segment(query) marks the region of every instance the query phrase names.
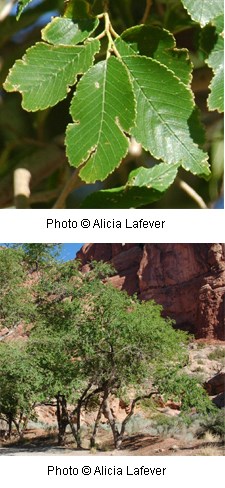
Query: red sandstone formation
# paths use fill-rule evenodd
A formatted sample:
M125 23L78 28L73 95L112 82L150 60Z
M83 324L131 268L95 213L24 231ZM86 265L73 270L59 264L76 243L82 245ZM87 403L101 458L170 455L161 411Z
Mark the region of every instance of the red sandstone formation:
M136 293L141 300L148 300L153 299L163 306L165 316L172 317L180 328L185 328L195 334L196 338L219 339L225 341L225 244L85 244L77 254L84 272L91 260L111 262L116 271L114 276L109 279L118 289L124 289L131 294Z

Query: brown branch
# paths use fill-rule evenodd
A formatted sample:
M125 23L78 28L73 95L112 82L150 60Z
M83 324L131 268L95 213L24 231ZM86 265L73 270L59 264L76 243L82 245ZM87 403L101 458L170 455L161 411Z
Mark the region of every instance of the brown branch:
M141 18L140 24L145 24L145 23L147 20L148 16L149 16L152 5L152 0L146 0L146 5L144 13L142 19Z
M66 199L71 192L76 188L76 189L80 187L83 184L79 177L79 173L77 169L76 169L66 183L61 193L55 203L53 207L54 208L61 209L59 208L64 208Z
M133 415L135 406L138 401L145 399L151 398L154 394L158 394L158 391L153 391L146 395L141 395L132 400L130 412L128 413L126 417L123 421L121 427L120 436L122 439L125 431L125 429L126 425L131 416Z

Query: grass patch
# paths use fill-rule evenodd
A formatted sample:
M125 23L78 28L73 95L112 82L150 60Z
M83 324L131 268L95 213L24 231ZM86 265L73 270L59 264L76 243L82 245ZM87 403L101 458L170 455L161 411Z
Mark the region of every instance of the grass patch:
M208 355L208 359L213 360L219 360L217 361L225 359L225 348L218 347Z

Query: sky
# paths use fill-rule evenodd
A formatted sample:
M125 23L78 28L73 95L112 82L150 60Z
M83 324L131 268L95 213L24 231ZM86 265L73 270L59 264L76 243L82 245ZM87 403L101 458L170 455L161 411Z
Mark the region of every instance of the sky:
M58 258L58 260L63 261L68 261L74 259L76 256L76 254L81 247L82 247L83 243L68 243L66 244L62 244L62 250ZM1 245L3 246L7 245L11 246L13 244L9 243L0 243L0 247Z
M75 258L77 251L81 248L83 244L81 243L71 243L67 244L62 244L62 251L59 257L59 260L63 261L67 261Z

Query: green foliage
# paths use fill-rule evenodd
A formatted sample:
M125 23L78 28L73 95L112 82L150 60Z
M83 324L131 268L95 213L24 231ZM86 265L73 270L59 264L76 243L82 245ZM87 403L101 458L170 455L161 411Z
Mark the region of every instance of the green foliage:
M187 374L181 371L180 368L174 368L173 366L170 368L159 368L156 377L156 385L158 385L159 389L164 395L166 399L173 399L176 401L181 401L181 410L185 412L190 411L194 407L198 413L205 415L205 414L216 411L216 410L204 388L199 384L198 379L191 377Z
M87 273L80 273L80 261L58 262L54 257L55 245L39 244L32 245L28 244L15 248L4 249L0 251L0 274L3 290L1 323L13 326L17 309L17 323L30 321L29 333L25 340L8 343L0 342L0 413L18 426L19 419L24 415L30 419L36 402L53 403L60 401L67 419L64 428L70 422L65 403L69 402L77 416L76 439L79 444L80 418L81 408L86 409L93 405L101 410L114 395L126 399L128 404L137 402L151 396L155 391L167 397L181 400L183 411L190 411L194 406L200 414L215 410L206 393L195 379L191 378L182 372L182 368L187 362L187 344L189 339L186 333L174 329L172 321L161 316L162 307L151 301L141 302L135 297L112 287L107 281L114 271L108 264L91 262ZM38 260L38 281L33 279L27 261L32 264L34 259ZM116 442L123 435L125 424L122 424L121 431L115 438L116 427L115 419L110 423ZM15 302L15 309L10 300L11 292Z
M22 93L22 107L28 111L49 110L43 115L41 131L43 135L49 123L48 116L53 108L65 99L65 111L69 104L73 123L64 122L66 153L71 166L77 168L75 188L86 183L104 182L100 192L94 192L81 205L85 207L122 207L147 206L160 199L176 181L177 172L184 171L208 179L210 175L208 156L201 147L204 141L202 127L197 114L191 84L193 66L191 62L192 54L185 48L177 48L176 36L185 28L198 30L211 22L216 27L218 39L209 52L207 62L214 72L208 104L210 110L223 111L222 101L223 79L221 21L222 8L220 2L193 1L182 1L192 18L192 22L180 2L173 0L167 3L154 1L151 10L144 15L145 24L139 25L146 3L136 6L132 0L112 2L72 0L65 6L61 16L56 16L41 31L42 40L28 48L22 58L16 61L10 70L4 84L5 91ZM133 164L124 171L126 160L130 159L130 143L132 136L142 146L143 159L138 164L141 168L135 168L137 162L135 157L131 158ZM18 18L30 1L19 1ZM195 57L200 56L198 45L195 49ZM107 2L109 13L104 10Z
M203 419L200 424L200 428L199 428L197 433L198 437L203 437L206 432L210 432L214 435L219 435L224 442L225 438L225 424L224 409L221 409L221 410L214 413L214 415L206 416Z
M7 327L10 329L22 322L26 324L34 317L35 312L35 308L31 291L29 288L23 286L24 284L26 273L24 265L23 267L24 259L24 253L20 248L18 251L8 248L4 248L0 250L0 286L1 290L0 299L0 328Z
M0 416L6 420L9 424L14 422L18 430L20 430L20 424L22 420L22 417L28 418L32 415L34 406L40 397L40 393L42 381L36 363L35 358L27 354L25 343L4 343L0 342Z
M31 243L25 243L23 244L18 244L12 245L12 249L21 249L24 253L23 259L33 271L37 271L39 267L49 266L59 255L61 249L61 245L57 244L47 244L37 243L39 244Z

